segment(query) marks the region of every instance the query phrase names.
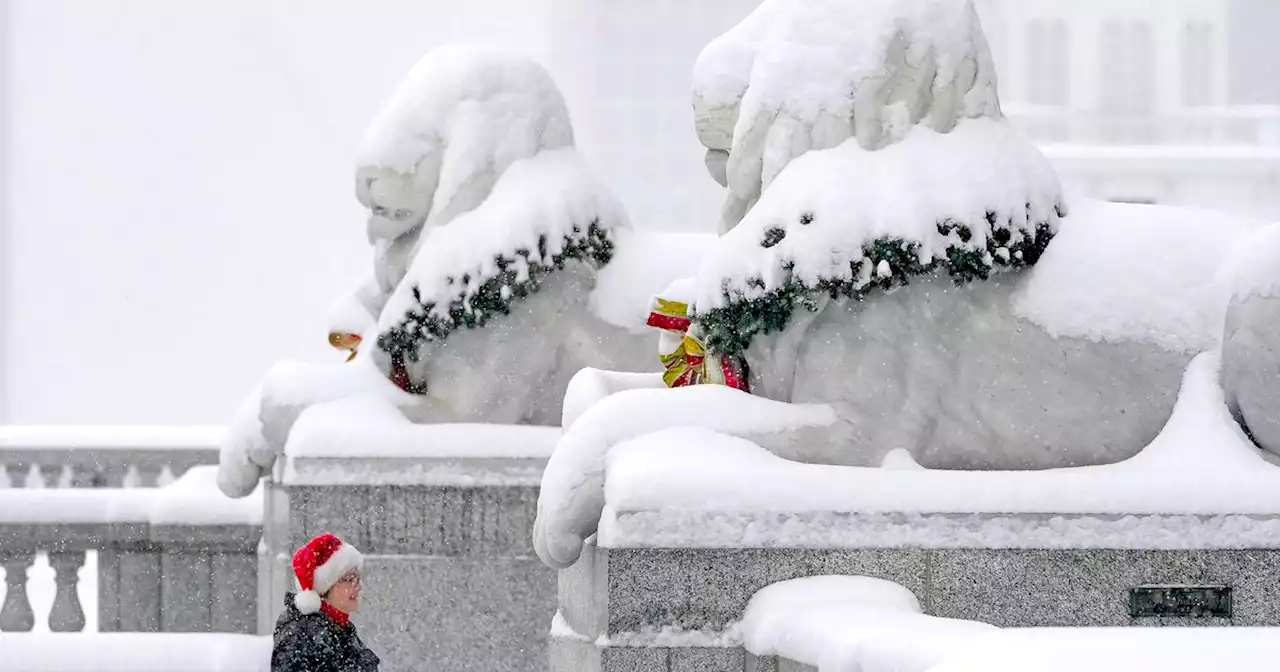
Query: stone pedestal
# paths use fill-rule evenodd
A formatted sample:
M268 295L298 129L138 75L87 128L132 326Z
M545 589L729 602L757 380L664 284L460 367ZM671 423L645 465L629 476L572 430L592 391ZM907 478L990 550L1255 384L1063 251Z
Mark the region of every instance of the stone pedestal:
M915 539L913 544L882 548L857 542L857 537L832 537L832 547L771 547L766 537L757 548L650 548L636 545L602 548L589 543L579 561L559 576L559 619L551 641L553 672L702 670L708 672L787 669L788 661L754 658L743 651L735 626L751 597L759 590L778 581L813 575L862 575L894 581L913 591L928 614L990 623L1002 627L1051 626L1133 626L1166 625L1278 626L1280 619L1280 540L1274 533L1277 517L1183 516L1079 517L1071 523L1098 527L1098 542L1121 547L1025 548L1015 538L992 544L981 535L940 534L948 525L927 515L904 518L898 539ZM1231 587L1231 618L1133 618L1130 614L1130 589L1155 584ZM1018 516L968 516L965 526L986 524L1017 525ZM1123 543L1117 532L1137 529L1146 532ZM1026 516L1028 525L1039 525L1038 516ZM1257 533L1223 534L1248 528ZM786 514L762 513L762 520Z
M312 458L291 456L268 496L268 514L264 526L270 535L262 556L272 577L273 618L282 608L283 591L289 587L288 553L311 537L327 530L354 544L365 554L363 606L355 619L363 640L382 658L384 670L445 670L489 672L546 670L548 630L555 612L556 574L538 562L531 545L540 476L546 457L473 459L452 457L398 458ZM287 519L287 534L276 524Z

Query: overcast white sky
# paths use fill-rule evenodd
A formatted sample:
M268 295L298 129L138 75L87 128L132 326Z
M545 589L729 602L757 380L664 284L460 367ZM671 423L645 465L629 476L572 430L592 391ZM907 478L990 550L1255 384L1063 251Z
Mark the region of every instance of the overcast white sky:
M2 357L3 375L0 422L93 424L222 423L269 365L278 358L337 359L325 342L325 317L330 302L366 272L371 259L351 182L355 147L364 127L409 67L431 47L446 42L481 41L522 50L550 65L570 99L581 145L613 177L640 223L678 229L712 228L719 188L706 176L688 114L688 77L700 46L750 11L751 0L705 0L693 26L663 36L661 20L632 28L624 15L600 18L592 0L470 0L466 3L395 0L308 3L304 13L295 1L9 0L7 7L5 191ZM593 100L592 93L612 86L592 81L600 67L581 53L610 42L609 31L647 31L658 38L609 45L615 57L643 47L675 78L636 74L630 84L658 87L645 109ZM593 122L610 113L646 116L621 137ZM681 0L657 0L651 12L685 11ZM672 137L673 154L646 138ZM662 199L643 198L654 191L676 192Z
M640 225L683 230L712 229L719 194L703 170L688 111L688 77L699 47L751 10L752 0L656 0L617 4L603 0L391 0L299 3L282 0L0 0L1 64L0 207L0 423L119 424L222 423L270 363L279 358L338 359L324 344L324 318L331 300L364 273L370 259L350 182L354 150L361 131L401 76L422 53L443 42L484 41L522 49L547 63L567 95L584 152L603 169ZM1230 0L1232 29L1233 100L1280 103L1280 1Z

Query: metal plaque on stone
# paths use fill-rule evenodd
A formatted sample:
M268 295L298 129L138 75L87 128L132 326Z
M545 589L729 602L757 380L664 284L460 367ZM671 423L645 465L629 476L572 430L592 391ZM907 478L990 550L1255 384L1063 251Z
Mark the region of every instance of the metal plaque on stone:
M1130 615L1134 618L1230 618L1232 614L1232 591L1229 586L1213 585L1145 585L1132 588L1130 592Z

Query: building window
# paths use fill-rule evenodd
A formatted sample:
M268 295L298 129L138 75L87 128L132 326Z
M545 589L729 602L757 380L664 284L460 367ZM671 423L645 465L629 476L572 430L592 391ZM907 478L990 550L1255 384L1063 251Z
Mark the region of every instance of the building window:
M1027 88L1029 102L1033 104L1066 107L1070 101L1070 49L1067 25L1064 20L1032 20L1029 25L1029 60Z
M1153 108L1154 97L1153 44L1150 24L1143 21L1124 22L1108 21L1102 27L1100 66L1102 70L1099 78L1103 87L1101 101L1102 111L1118 114L1135 115L1150 114Z
M1154 110L1155 95L1154 48L1151 26L1145 21L1108 21L1102 25L1099 81L1101 85L1099 110L1102 114L1099 130L1100 140L1107 142L1132 143L1152 141L1153 128L1149 118Z
M1212 74L1214 66L1213 26L1206 22L1194 22L1184 25L1182 43L1182 103L1189 107L1210 105L1214 103Z

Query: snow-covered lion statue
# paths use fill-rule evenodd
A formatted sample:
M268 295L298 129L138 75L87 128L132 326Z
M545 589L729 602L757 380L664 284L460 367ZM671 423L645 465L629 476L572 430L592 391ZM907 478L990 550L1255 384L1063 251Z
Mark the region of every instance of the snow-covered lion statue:
M222 444L218 485L230 496L246 496L284 451L293 425L308 408L323 413L325 404L357 398L416 423L469 422L558 425L568 380L584 366L652 372L661 368L653 352L654 332L644 325L650 298L679 276L682 267L714 238L710 235L649 233L632 230L620 204L575 151L569 116L563 98L544 68L528 59L496 49L455 46L434 50L417 63L364 135L356 178L356 196L369 213L366 232L374 250L373 275L335 303L330 319L330 343L353 352L349 362L324 364L282 363L273 367L236 415Z
M697 426L751 440L783 457L822 464L956 469L1031 469L1112 463L1134 456L1155 438L1171 415L1187 365L1199 352L1221 353L1222 416L1266 451L1280 454L1280 225L1176 208L1067 200L1049 163L1001 114L992 60L975 9L969 0L766 0L747 19L705 48L695 69L695 123L713 177L728 188L717 240L693 278L670 287L666 298L689 305L691 334L715 356L738 362L751 394L718 386L614 391L571 418L544 475L534 542L540 557L553 568L572 565L600 518L607 453L614 445L674 426ZM586 370L582 380L608 375Z

